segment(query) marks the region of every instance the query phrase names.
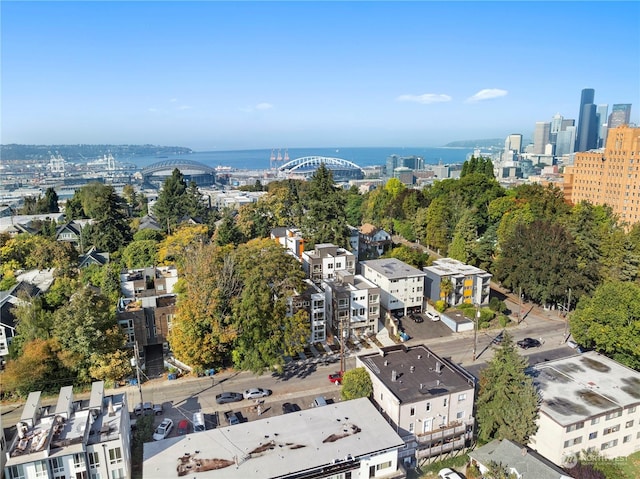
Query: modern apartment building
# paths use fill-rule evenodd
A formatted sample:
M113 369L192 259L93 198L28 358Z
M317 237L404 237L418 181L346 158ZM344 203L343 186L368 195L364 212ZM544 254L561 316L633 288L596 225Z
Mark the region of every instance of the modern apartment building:
M539 415L537 432L530 440L529 446L556 464L561 465L573 459L575 454L583 450L593 450L609 458L626 456L640 449L640 373L593 351L568 357L536 364L533 369L534 381L540 392L542 400Z
M314 250L304 251L302 255L302 260L303 268L306 274L314 283L319 284L324 280L335 279L337 271L344 270L351 274L355 274L356 270L356 263L357 259L354 254L347 250L329 243L316 244Z
M362 276L339 271L335 279L324 281L323 286L325 295L326 315L334 332L338 334L342 331L343 338L352 336L360 337L367 334L377 334L379 330L380 308L380 288Z
M390 314L400 314L404 315L415 312L421 312L423 307L425 273L395 258L361 261L361 274L367 279L379 287L381 294L381 307Z
M41 403L40 391L30 393L17 426L17 433L7 450L7 460L4 467L4 478L9 479L62 478L91 479L107 478L112 479L123 479L131 477L130 418L125 393L105 397L104 382L93 382L89 401L74 401L72 385L61 388L56 406L44 407Z
M409 347L397 345L380 349L380 353L357 356L357 367L366 367L373 384L373 399L383 417L390 423L403 440L406 446L400 453L401 459L414 458L419 461L464 448L471 444L475 422L474 416L475 380L471 374L453 363L436 355L424 345Z
M300 310L304 310L308 312L310 320L310 328L309 341L312 343L325 341L327 334L327 317L325 303L325 292L310 280L305 280L306 289L298 294L289 298L289 314L294 314Z
M329 478L342 479L373 478L398 479L406 477L406 471L399 465L398 453L404 444L402 440L366 397L268 418L165 439L144 444L143 461L143 479L185 476L201 479L312 479Z
M423 268L426 275L425 288L427 298L433 301L444 300L452 306L464 303L484 305L489 303L491 274L476 267L468 265L451 258L444 258L433 261L432 266ZM448 283L444 280L449 280L451 284L449 285L450 291L447 296L447 287L442 287Z
M270 238L275 240L285 248L287 252L294 256L298 261L302 261L302 254L304 251L304 239L299 229L295 228L279 227L271 230L270 234Z
M585 201L598 205L609 205L622 221L632 224L637 223L640 219L640 128L636 127L622 126L609 130L605 150L576 153L573 166L565 167L564 188L566 200L574 204Z

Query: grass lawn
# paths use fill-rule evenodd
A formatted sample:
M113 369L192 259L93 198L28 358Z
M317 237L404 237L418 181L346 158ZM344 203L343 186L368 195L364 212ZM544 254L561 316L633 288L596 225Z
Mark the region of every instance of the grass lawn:
M627 457L625 461L617 462L622 468L626 473L629 478L640 478L640 451L634 453Z

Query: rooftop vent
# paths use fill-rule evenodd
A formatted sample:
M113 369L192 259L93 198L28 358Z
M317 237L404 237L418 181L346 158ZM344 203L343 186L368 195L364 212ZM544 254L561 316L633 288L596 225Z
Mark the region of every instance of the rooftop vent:
M415 366L412 365L410 368L410 372L413 373L415 370Z
M397 374L396 370L392 370L391 381L394 382L397 380Z
M418 354L417 357L418 360L422 359L422 355L420 354Z
M437 374L441 374L441 366L442 366L440 362L438 361L436 361L435 369Z
M388 366L388 360L385 360L384 363L385 366Z

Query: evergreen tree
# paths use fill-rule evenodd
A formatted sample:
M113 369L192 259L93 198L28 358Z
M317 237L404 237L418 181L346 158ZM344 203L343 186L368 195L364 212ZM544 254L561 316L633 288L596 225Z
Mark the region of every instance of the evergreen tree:
M178 168L175 168L170 177L166 178L164 182L156 203L153 207L153 211L160 224L170 232L174 230L182 216L186 215L186 209L184 203L185 194L187 190L187 184L182 174Z
M496 348L494 356L488 363L486 368L481 372L477 403L478 439L480 443L487 443L495 439L507 439L527 445L529 439L537 430L537 419L540 400L532 378L524 373L527 366L526 359L520 356L516 350L513 340L509 332L505 330L502 344Z

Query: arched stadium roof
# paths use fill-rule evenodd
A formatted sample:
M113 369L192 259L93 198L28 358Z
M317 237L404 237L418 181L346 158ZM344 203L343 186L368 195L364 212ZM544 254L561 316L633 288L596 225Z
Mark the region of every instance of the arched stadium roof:
M355 176L364 175L363 170L356 164L345 159L319 156L307 156L292 160L279 167L279 171L288 174L296 174L309 176L315 172L320 165L323 164L335 173L341 173L347 176Z
M215 169L198 162L190 160L178 159L169 159L148 165L147 167L143 168L141 172L143 176L170 176L175 168L178 168L183 175L192 175L211 174L215 173Z

